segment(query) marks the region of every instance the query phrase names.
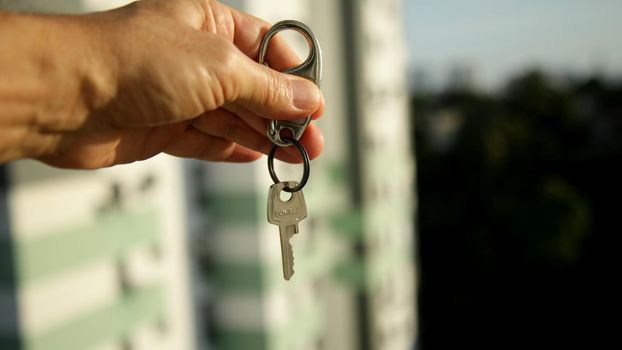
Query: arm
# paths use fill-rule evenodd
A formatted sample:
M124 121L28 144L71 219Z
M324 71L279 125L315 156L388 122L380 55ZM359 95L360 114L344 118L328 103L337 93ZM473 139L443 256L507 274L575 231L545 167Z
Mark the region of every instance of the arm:
M117 10L81 16L49 16L1 14L0 23L0 162L29 156L55 166L79 168L94 168L145 159L162 152L179 156L221 161L250 161L269 151L270 142L265 136L267 119L296 119L311 114L319 116L323 109L323 99L317 87L304 79L276 72L299 62L297 58L284 42L274 41L268 61L275 71L254 62L262 34L268 29L268 24L256 18L240 13L214 1L185 0L169 1L147 0ZM312 157L317 156L322 149L322 137L318 128L311 124L302 140ZM295 150L281 156L285 161L297 161Z

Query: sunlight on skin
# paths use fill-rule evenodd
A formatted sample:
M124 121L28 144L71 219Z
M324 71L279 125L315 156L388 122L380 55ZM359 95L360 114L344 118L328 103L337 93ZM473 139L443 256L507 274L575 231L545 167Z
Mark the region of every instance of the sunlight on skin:
M272 142L264 135L268 119L294 120L311 115L317 119L324 111L324 100L317 86L306 79L277 72L300 62L293 50L279 37L272 41L267 59L273 70L256 62L260 40L271 25L259 19L227 7L215 1L183 0L145 0L112 11L72 16L46 16L0 13L0 32L6 40L0 42L0 150L0 162L21 158L35 158L54 166L73 168L97 168L146 159L162 152L177 156L214 161L246 162L255 160L269 151ZM317 157L323 149L323 137L319 128L312 123L301 140L312 159ZM286 149L277 156L282 160L295 162L300 159L295 150Z

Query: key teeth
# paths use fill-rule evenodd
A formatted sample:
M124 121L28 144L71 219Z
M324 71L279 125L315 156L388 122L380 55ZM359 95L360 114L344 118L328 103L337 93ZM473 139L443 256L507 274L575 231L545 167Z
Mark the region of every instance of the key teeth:
M294 261L293 248L290 242L288 241L287 243L289 247L289 255L288 260L292 263L286 265L289 267L286 271L284 265L284 276L285 280L289 281L294 274L295 273L294 268Z

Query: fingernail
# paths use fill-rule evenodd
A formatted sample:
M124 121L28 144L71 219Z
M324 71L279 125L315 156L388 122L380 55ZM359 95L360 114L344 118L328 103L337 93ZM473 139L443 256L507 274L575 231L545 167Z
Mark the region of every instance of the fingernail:
M320 95L318 90L316 86L310 81L303 79L292 79L293 95L293 102L295 107L302 110L314 110L319 104L320 99Z

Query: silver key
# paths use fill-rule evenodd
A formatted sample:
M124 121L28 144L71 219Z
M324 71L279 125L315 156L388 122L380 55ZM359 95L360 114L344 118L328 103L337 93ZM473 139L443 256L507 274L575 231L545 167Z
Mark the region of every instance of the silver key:
M290 241L293 235L299 232L298 227L298 223L307 217L307 211L304 196L302 191L291 193L291 198L285 202L280 199L280 194L284 187L294 188L298 183L294 181L288 181L286 182L280 182L271 186L268 198L268 209L267 214L269 223L279 226L282 255L283 273L285 279L289 281L294 272L294 260L292 248Z

